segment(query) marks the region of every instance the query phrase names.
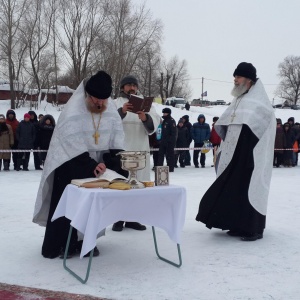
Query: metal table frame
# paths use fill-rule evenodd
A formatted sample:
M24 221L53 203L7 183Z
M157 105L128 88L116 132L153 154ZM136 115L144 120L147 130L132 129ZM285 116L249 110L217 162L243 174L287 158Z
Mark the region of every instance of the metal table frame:
M82 283L85 284L88 280L90 272L94 249L93 248L90 252L88 264L86 274L84 279L82 278L68 267L67 264L67 259L70 242L72 232L73 228L74 227L70 226L69 235L68 235L66 247L63 260L63 266L65 270L66 270L78 280ZM176 267L181 267L182 263L180 244L177 244L177 249L178 253L179 263L176 263L169 260L163 257L159 254L155 230L154 226L152 226L153 240L154 240L155 250L157 255L159 259Z

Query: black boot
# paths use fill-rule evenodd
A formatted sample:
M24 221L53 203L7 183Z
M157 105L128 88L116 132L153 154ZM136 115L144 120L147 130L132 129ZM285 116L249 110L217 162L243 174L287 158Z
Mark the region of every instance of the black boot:
M2 160L4 161L3 165L4 163L4 169L5 171L9 171L9 160L5 159L7 160Z
M114 231L122 231L123 229L123 227L124 221L119 221L115 223L114 222L112 229Z
M20 171L21 170L20 165L21 165L21 161L22 161L20 157L19 159L18 157L17 162L15 170L18 171Z

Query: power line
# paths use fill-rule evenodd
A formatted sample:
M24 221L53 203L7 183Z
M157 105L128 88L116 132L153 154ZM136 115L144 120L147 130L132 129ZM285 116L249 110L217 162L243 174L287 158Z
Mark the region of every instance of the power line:
M205 78L203 79L205 80L217 82L232 84L233 84L233 81L224 81L215 79L211 79ZM274 84L276 83L264 83L264 85L271 85L276 86L280 83ZM201 78L196 78L186 79L189 80L202 80L203 77L199 77Z

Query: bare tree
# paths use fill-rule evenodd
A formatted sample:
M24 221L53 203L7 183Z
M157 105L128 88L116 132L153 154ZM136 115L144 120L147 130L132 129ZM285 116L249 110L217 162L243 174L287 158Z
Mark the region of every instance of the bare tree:
M26 13L28 6L28 0L0 0L0 23L1 35L0 44L1 50L5 53L7 62L9 82L10 82L11 100L11 108L14 109L15 107L15 101L16 97L14 83L17 78L14 66L14 61L13 56L17 48L21 49L16 46L23 40L19 38L19 30L22 23L23 17Z
M98 66L102 67L113 75L114 89L114 95L117 96L119 92L119 82L123 76L133 72L136 66L138 60L144 50L152 44L160 42L162 27L160 20L153 19L150 10L146 9L145 2L136 7L135 8L130 0L112 0L110 13L108 16L108 25L110 29L99 42L106 47L102 49L100 60L98 59Z
M42 0L31 0L31 8L24 17L25 21L25 25L21 29L23 35L27 42L28 48L28 52L30 64L30 68L29 73L32 77L32 86L36 88L41 89L40 75L41 69L41 64L43 60L47 59L46 55L50 54L46 52L49 41L51 31L52 21L54 15L55 5L55 0L50 1ZM48 65L43 64L44 68Z
M59 17L64 33L58 36L61 46L67 55L69 63L73 70L75 80L74 85L76 86L80 83L82 79L86 77L92 64L92 62L88 59L95 46L96 37L102 34L102 30L105 25L105 21L107 13L109 0L75 0L71 2L65 1L60 1L60 17Z
M160 47L158 43L153 43L145 48L141 53L138 58L136 63L133 69L133 73L136 74L139 80L139 89L142 94L146 96L157 96L160 94L159 90L159 86L157 78L159 77L160 65Z
M159 79L161 98L164 100L169 97L175 96L179 97L190 98L191 90L188 83L189 78L187 68L187 64L185 60L180 61L177 56L173 56L168 62L163 63L161 68L160 81Z
M279 72L278 76L282 79L277 89L276 94L281 98L287 100L291 104L297 104L300 98L300 56L287 56L282 63L279 64Z

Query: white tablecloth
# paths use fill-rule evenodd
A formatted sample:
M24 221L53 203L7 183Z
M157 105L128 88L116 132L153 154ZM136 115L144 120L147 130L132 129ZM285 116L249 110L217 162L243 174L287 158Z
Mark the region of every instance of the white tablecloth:
M80 188L74 185L69 184L65 189L53 216L52 221L63 216L71 220L71 225L84 235L82 248L80 256L81 258L96 246L97 234L110 225L120 220L129 221L134 221L161 228L166 231L170 238L176 243L180 244L181 231L184 225L186 206L186 191L184 187L171 185L167 186L159 186L150 188L126 190L126 191L106 189L90 189Z

